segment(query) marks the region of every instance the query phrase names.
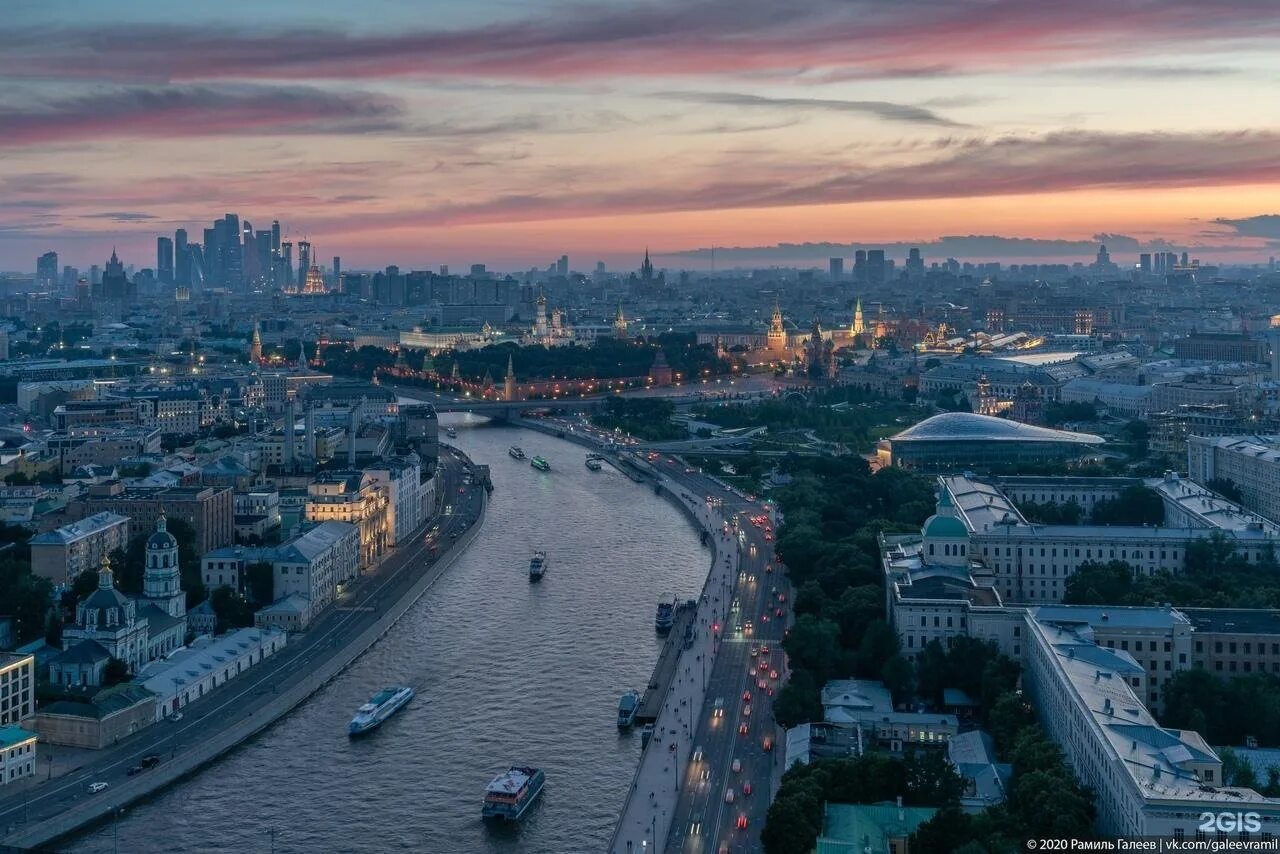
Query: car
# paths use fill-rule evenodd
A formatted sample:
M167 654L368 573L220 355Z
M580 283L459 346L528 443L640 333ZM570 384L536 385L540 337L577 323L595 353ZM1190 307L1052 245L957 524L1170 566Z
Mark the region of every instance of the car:
M732 773L740 773L742 769L742 765L740 759L736 758L732 762L731 767Z
M140 764L141 764L143 768L150 768L154 767L160 763L160 757L157 755L150 755L143 757Z
M766 623L770 621L770 616L766 613L761 616L761 621Z
M766 656L770 655L770 649L766 644L765 646L761 646L760 650L760 654Z
M95 794L107 789L109 784L105 782L93 782L88 787L88 792Z
M724 714L724 701L723 697L717 697L714 702L713 707L713 718L722 718Z
M748 826L748 819L745 813L740 813L737 819L736 825L738 830L745 830Z
M751 714L751 706L752 705L748 704L744 706L742 714L748 718Z
M752 678L756 677L757 673L757 669L753 667L749 669L749 677L753 677Z
M749 730L748 723L744 721L740 725L738 730L740 735L744 735L748 734Z
M778 670L774 669L770 671L770 678L776 681L779 677Z
M744 702L749 702L751 698L751 692L749 688L743 691L742 698Z
M784 609L780 608L775 609L775 618L782 618L784 615Z
M677 750L677 742L673 741L669 743L669 751L673 753Z
M771 532L766 532L764 535L764 540L767 542L772 542L774 538Z
M703 747L699 745L695 747L695 748L691 756L691 761L695 762L702 761L703 757Z
M751 634L753 631L753 625L752 621L748 620L743 624L742 629L743 633L747 634Z
M177 722L182 720L184 716L182 712L176 712L170 716L172 721Z
M771 737L767 736L763 739L762 746L763 750L767 752L772 751L773 747L773 741Z
M754 658L759 655L759 646L753 646L750 651L750 657Z
M134 765L127 770L127 776L133 776L140 773L144 770L141 765Z
M781 603L785 603L787 598L785 593L778 593L778 601Z
M760 690L766 690L768 687L766 681L762 678L757 681L757 688Z
M735 794L733 788L727 788L725 794L724 799L726 803L733 803L735 799Z
M744 796L749 796L752 792L752 786L750 781L744 782L742 791Z

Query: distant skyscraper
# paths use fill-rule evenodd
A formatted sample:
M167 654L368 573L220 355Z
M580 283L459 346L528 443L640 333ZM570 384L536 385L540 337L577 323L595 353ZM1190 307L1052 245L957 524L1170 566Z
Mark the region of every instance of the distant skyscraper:
M843 278L843 258L839 257L831 257L829 260L829 276L832 280Z
M100 284L102 275L101 268L96 264L90 266L89 279L91 285L96 285Z
M157 240L157 260L156 271L157 279L162 283L171 285L174 281L174 243L172 239L161 235Z
M1183 251L1181 254L1181 266L1185 268L1189 266L1189 257L1187 252Z
M57 284L59 267L57 253L50 250L37 258L36 273L36 284L38 290L53 290Z
M912 281L918 281L922 279L924 275L924 262L919 248L910 248L906 264L906 271L908 278Z
M569 259L567 255L563 255L557 260L556 271L557 275L561 277L567 277L569 273Z
M873 286L885 284L887 272L884 250L869 250L866 257L867 283Z
M242 239L240 219L237 214L227 213L225 219L225 230L226 242L223 247L223 284L233 290L241 289L243 282L243 272Z
M106 300L128 300L134 296L133 288L125 272L123 263L119 261L114 248L112 254L105 267L100 284L95 290L95 296Z
M281 228L278 220L273 220L271 228L271 247L272 251L278 254L281 247Z
M259 284L268 283L272 280L274 273L274 260L275 254L272 243L274 238L271 230L260 230L255 233L255 246L257 261Z
M867 279L867 271L866 266L867 258L867 254L866 250L855 250L853 274L855 281L861 283L865 283Z
M1139 269L1144 274L1150 274L1152 271L1152 257L1151 253L1140 253L1139 260Z
M188 232L182 228L175 229L174 243L175 283L182 286L189 286L191 281L190 272L190 257L188 247Z
M335 287L341 280L341 261L340 256L334 255L332 261L332 269L331 274Z
M1107 248L1104 244L1099 246L1096 258L1096 266L1101 269L1109 267L1112 262Z
M293 273L293 245L291 241L284 241L281 245L281 254L279 266L280 271L278 285L281 289L288 291L292 291L294 282Z
M297 283L301 286L305 283L309 269L311 265L311 245L309 241L302 240L297 243L298 253Z

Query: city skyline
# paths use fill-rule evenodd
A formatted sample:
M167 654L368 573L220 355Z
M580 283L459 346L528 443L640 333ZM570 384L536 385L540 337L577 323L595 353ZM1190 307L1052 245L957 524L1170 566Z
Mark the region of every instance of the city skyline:
M354 13L337 3L308 4L305 25L295 4L230 4L231 15L167 21L165 4L139 0L110 7L77 4L78 15L21 2L10 14L10 38L0 48L4 165L0 167L0 269L28 270L50 248L80 267L106 259L114 245L137 267L153 264L156 236L206 222L220 210L288 224L290 238L323 244L352 268L487 263L498 269L541 267L566 252L586 270L598 259L630 268L645 244L673 266L704 267L697 250L727 246L754 249L812 243L946 246L950 236L993 235L992 252L970 241L968 260L1088 260L1073 244L1113 242L1119 256L1171 244L1224 261L1265 262L1280 241L1274 194L1280 171L1274 50L1279 22L1259 3L1231 0L1210 13L1186 0L1075 4L1060 10L1021 0L984 0L965 6L807 2L783 14L767 3L517 5L445 3L426 16L377 1Z

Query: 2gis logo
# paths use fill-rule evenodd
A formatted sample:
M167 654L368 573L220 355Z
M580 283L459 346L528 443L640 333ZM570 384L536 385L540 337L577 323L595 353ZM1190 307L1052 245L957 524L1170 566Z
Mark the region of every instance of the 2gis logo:
M1220 832L1224 833L1241 832L1255 833L1261 830L1261 824L1260 815L1255 812L1202 812L1199 817L1198 831L1207 833Z

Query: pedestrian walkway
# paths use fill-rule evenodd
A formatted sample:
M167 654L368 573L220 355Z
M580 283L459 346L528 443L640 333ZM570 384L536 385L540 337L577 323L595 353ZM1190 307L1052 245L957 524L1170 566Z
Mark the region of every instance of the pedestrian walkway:
M722 532L725 520L716 510L703 504L693 510L702 526L713 533L713 564L699 600L695 638L692 646L682 652L676 666L678 671L655 723L653 735L643 752L615 833L611 849L614 854L631 854L661 850L654 840L666 840L679 797L680 787L689 783L687 769L694 746L692 742L719 644L715 639L714 625L725 626L733 587L739 568L739 545L735 534ZM665 477L662 484L672 489Z

